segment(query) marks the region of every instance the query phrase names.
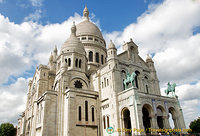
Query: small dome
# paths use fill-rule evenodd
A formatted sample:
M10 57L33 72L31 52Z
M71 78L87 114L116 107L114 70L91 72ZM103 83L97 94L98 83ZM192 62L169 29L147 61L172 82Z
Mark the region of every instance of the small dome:
M73 26L71 28L71 34L69 38L65 41L61 48L62 51L64 52L73 51L71 50L75 51L75 50L82 53L84 52L85 54L85 50L84 47L81 42L76 36L76 27L74 23Z
M110 44L108 45L108 49L112 48L116 48L113 42L111 41L113 40L110 40Z
M148 55L150 54L147 54L146 62L150 62L149 61L153 62L152 58Z

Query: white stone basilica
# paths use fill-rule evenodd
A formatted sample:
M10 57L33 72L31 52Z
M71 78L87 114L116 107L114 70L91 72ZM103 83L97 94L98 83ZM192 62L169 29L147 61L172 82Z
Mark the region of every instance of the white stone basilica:
M56 47L49 58L48 65L40 65L36 70L32 80L29 83L26 108L18 120L17 136L108 136L106 135L117 136L132 135L136 134L141 135L147 133L156 133L147 128L156 129L163 128L170 129L169 116L171 113L175 128L185 129L184 119L182 112L177 96L171 97L161 96L159 84L153 60L148 55L145 62L138 54L138 46L131 40L123 45L124 52L117 54L117 50L112 40L106 49L106 44L101 32L97 26L90 21L88 8L86 6L83 12L83 21L77 25L73 24L70 37L64 42L58 55ZM128 73L135 73L134 82L134 87L130 82L126 88L123 83ZM114 133L108 134L108 127L114 128ZM122 130L130 130L131 128L132 132L128 131L119 131Z

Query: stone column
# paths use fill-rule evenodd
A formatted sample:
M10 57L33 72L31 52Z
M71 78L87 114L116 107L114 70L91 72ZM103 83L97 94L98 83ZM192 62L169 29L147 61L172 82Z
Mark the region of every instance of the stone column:
M162 117L164 126L164 128L169 129L170 129L169 118L169 116L165 115L167 116L164 116Z
M156 129L158 129L157 120L157 116L153 115L148 116L151 118L151 128Z
M120 116L120 128L121 132L119 132L119 136L123 136L122 130L123 126L123 122L121 114Z

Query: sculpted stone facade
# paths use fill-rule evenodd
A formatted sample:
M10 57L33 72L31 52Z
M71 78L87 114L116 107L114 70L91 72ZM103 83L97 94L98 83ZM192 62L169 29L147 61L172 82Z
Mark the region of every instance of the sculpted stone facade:
M162 128L170 129L169 114L171 114L174 121L175 128L185 128L184 118L177 97L171 97L161 96L158 80L153 60L148 55L145 62L138 54L138 46L131 40L123 45L124 52L117 54L117 50L112 40L107 48L101 32L98 27L89 20L89 12L86 6L83 13L83 21L77 25L73 24L70 37L65 41L61 48L60 54L58 54L57 48L54 49L49 59L48 65L40 65L36 70L32 80L29 83L26 108L18 120L17 135L20 136L104 136L108 135L107 128L111 126L114 130L113 135L120 136L125 135L152 133L149 128L155 129ZM123 83L128 72L131 73L135 72L134 87L129 83L126 90ZM133 130L131 131L123 132L122 129ZM140 132L135 130L145 130Z

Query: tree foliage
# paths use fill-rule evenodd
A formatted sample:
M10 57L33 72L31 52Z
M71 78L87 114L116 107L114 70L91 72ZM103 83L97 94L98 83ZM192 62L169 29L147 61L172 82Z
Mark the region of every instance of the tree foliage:
M192 128L192 133L200 133L200 116L199 118L191 122L189 126L190 128L191 130Z
M8 123L2 123L0 126L0 136L15 136L16 134L16 128L12 125L14 124Z

